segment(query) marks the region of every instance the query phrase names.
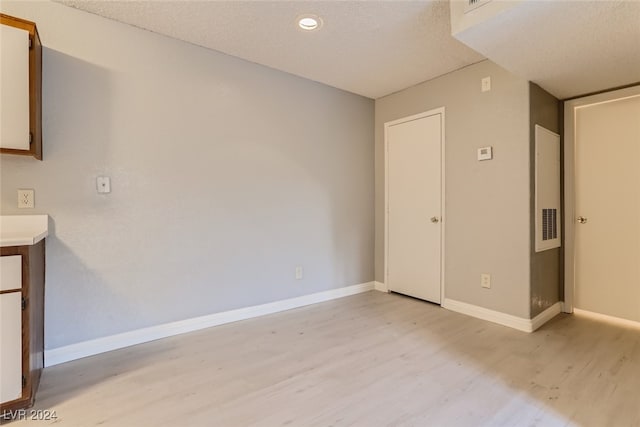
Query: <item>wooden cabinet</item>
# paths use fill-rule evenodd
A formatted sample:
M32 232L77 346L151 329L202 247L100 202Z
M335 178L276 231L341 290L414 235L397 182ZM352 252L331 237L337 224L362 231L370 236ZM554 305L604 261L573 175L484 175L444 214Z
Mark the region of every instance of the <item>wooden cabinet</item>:
M45 269L45 239L33 245L1 247L0 254L0 413L28 407L33 404L44 362L44 291Z
M0 111L0 153L34 156L37 159L42 160L41 100L42 74L42 49L37 29L35 23L6 15L0 13L0 77L0 103L2 107Z

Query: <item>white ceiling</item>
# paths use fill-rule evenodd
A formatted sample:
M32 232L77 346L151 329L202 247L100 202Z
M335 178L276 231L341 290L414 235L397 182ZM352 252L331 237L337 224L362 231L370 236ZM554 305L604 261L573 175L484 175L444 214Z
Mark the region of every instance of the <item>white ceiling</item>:
M209 48L371 98L381 97L484 59L484 57L450 36L449 6L447 1L370 1L178 1L59 0L64 4ZM321 30L310 32L298 30L296 17L306 13L318 14L324 22Z
M534 82L561 99L625 85L640 82L640 0L552 1L529 0L524 1L484 22L475 26L456 37L510 71Z
M381 97L484 59L482 54L513 72L539 84L559 98L564 98L640 81L640 0L574 0L558 1L526 0L458 36L482 55L450 36L449 2L445 0L334 0L326 1L304 0L275 1L259 0L206 1L186 0L56 0L67 5L205 47L371 98ZM307 12L321 16L324 22L322 30L306 33L297 28L296 17Z

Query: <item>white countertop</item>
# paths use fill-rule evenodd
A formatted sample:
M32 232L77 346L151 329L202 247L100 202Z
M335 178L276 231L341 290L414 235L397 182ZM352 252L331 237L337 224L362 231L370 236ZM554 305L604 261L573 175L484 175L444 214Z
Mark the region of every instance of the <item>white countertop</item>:
M48 236L48 215L2 215L0 218L0 247L17 246L32 245L37 243Z

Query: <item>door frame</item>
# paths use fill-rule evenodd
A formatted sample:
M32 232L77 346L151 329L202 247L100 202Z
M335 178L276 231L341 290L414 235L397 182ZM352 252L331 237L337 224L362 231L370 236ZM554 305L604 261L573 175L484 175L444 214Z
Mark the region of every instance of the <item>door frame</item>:
M389 163L388 148L388 130L390 126L412 121L440 114L440 125L441 129L440 138L440 152L441 156L440 163L441 180L440 197L441 210L440 213L440 224L441 228L440 239L441 262L440 269L440 305L444 303L445 289L445 228L446 224L445 217L445 118L445 107L441 107L430 110L384 123L384 154L385 158L384 181L384 186L385 190L384 195L384 285L387 291L389 291L388 280L389 220L388 216L389 208L389 194L388 171Z
M576 141L575 137L576 111L581 108L612 102L633 97L640 96L640 85L565 101L564 106L564 208L565 215L564 222L564 295L563 312L572 314L574 307L575 272L575 233L576 203L575 174L576 166L575 161Z

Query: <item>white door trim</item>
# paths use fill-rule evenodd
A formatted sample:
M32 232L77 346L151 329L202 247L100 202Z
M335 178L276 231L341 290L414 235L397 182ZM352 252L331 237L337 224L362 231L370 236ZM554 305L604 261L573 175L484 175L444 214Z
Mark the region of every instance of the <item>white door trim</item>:
M564 210L565 214L564 227L565 274L564 281L564 297L563 312L572 313L574 308L575 270L575 220L576 216L575 207L576 198L575 185L575 150L576 146L575 133L575 124L576 110L585 107L611 102L633 97L640 96L640 85L632 87L589 96L568 101L564 105Z
M389 209L388 204L388 166L388 131L389 127L394 125L440 114L441 138L440 144L441 162L441 195L440 199L441 207L441 214L440 221L441 227L440 248L441 252L440 281L440 305L442 305L445 299L445 227L446 229L445 203L445 107L441 107L421 113L384 123L384 150L385 160L384 183L385 189L384 206L384 282L388 292L388 227L388 213Z

